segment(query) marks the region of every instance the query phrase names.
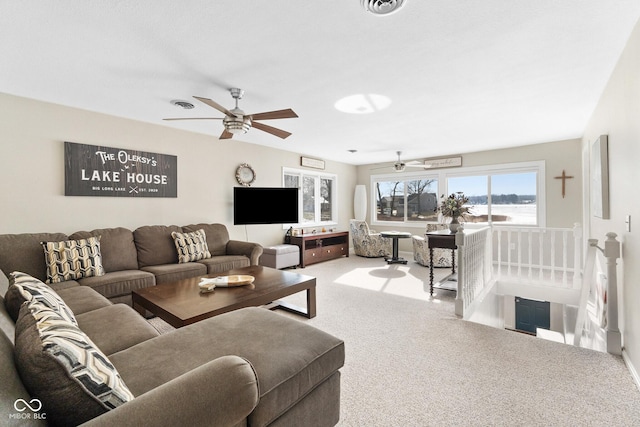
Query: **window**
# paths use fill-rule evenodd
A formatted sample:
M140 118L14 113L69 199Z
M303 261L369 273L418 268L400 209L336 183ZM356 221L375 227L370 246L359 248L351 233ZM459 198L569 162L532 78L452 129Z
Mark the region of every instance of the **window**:
M454 177L446 179L447 188L445 194L449 195L454 193L461 192L469 199L468 207L470 215L465 217L465 221L480 222L489 222L488 212L489 208L488 197L488 175L474 175L472 176Z
M522 225L537 225L537 172L522 172L520 173L496 173L489 175L479 175L447 178L447 194L462 192L469 198L470 216L465 220L473 222L479 222L506 223Z
M522 172L524 173L497 174L491 176L490 186L491 190L491 221L498 222L531 225L537 224L537 190L536 188L537 176L536 172Z
M544 226L544 210L542 204L544 200L544 162L527 162L507 165L492 165L480 167L445 169L437 173L412 173L400 175L373 175L371 178L374 191L375 215L373 222L402 222L408 224L420 222L438 222L438 215L435 210L440 202L440 196L462 191L468 197L471 216L467 218L467 222L530 225Z
M433 221L437 220L437 214L435 211L437 207L437 195L438 183L437 179L425 179L418 178L406 180L383 180L375 182L376 200L376 221L393 221L397 222L414 221Z
M283 168L283 183L284 187L295 188L299 188L301 192L299 200L300 217L300 225L306 226L310 226L330 224L335 224L337 220L336 189L337 179L335 175L323 173L317 173L301 170Z
M383 221L404 221L404 208L403 204L404 198L404 183L401 181L385 181L376 183L377 201L376 211L377 213L377 219Z

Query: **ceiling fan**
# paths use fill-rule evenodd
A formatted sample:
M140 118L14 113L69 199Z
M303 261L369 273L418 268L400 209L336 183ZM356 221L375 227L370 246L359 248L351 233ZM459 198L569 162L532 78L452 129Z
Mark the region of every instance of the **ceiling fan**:
M260 113L246 114L238 106L238 100L242 98L244 94L243 90L236 88L230 88L231 95L235 100L235 108L228 110L211 99L195 96L194 98L208 105L225 114L224 118L203 117L185 118L168 118L162 119L167 121L176 120L222 120L224 129L219 139L228 139L232 138L234 134L242 134L246 133L253 127L281 138L285 139L292 133L258 122L258 120L268 120L288 118L296 118L299 116L291 109L286 109Z
M418 161L414 161L404 162L401 160L401 156L402 152L401 151L397 151L398 160L394 163L392 167L396 172L400 172L404 171L406 167L416 167L425 169L424 168L424 164ZM378 169L383 169L388 167L386 165L385 167L375 168L371 169L373 170Z

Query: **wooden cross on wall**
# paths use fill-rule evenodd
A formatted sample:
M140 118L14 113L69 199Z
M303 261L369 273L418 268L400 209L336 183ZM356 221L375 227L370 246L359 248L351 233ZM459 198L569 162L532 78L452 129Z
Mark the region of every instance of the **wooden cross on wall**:
M573 176L567 176L565 172L565 170L563 170L561 176L553 177L556 179L561 179L562 181L562 198L566 197L565 196L565 188L566 180L574 178Z

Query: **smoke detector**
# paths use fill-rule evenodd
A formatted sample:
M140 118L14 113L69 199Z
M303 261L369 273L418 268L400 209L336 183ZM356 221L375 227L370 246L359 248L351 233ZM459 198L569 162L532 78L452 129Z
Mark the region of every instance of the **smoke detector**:
M361 0L361 5L366 11L378 16L385 16L396 12L405 5L405 0Z
M195 105L186 101L176 100L172 100L171 103L173 105L180 107L184 109L193 109Z

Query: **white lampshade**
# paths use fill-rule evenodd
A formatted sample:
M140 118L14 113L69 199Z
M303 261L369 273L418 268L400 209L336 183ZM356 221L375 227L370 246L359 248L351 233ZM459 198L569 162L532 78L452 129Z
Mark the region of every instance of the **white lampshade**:
M356 185L355 189L354 198L354 218L357 220L364 221L366 217L367 206L366 185Z

